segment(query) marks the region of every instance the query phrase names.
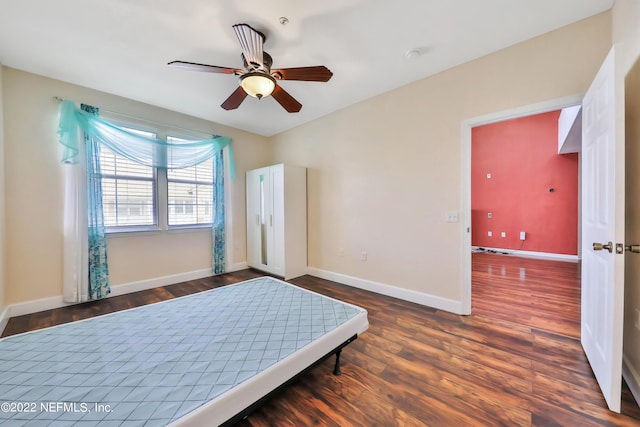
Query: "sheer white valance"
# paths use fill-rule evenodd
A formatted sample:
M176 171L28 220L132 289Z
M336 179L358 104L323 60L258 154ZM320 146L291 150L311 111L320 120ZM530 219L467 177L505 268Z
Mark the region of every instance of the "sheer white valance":
M228 147L231 177L235 177L235 171L231 139L223 136L215 136L209 139L176 143L172 143L162 140L133 133L118 127L94 115L88 113L77 108L74 103L68 100L63 100L60 107L60 116L58 132L60 142L64 147L62 162L67 163L78 163L79 157L81 140L78 128L107 147L114 152L130 160L143 165L171 169L176 169L190 167L205 161L224 148Z

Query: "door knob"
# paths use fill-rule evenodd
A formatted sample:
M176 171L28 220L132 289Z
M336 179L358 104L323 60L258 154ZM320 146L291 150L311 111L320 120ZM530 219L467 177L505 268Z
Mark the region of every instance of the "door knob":
M608 250L609 253L612 253L613 249L613 243L611 242L606 243L608 244L597 243L593 243L593 250L595 251L599 251L604 249Z

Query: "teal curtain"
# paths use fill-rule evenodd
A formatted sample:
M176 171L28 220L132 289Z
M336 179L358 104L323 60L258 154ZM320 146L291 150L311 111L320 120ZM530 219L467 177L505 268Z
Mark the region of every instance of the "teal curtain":
M214 156L213 160L214 176L213 200L212 237L212 266L214 274L221 274L226 272L225 223L224 181L224 162L223 151L219 150Z
M86 155L87 180L88 236L88 248L89 300L94 300L104 298L110 294L107 252L106 245L106 233L104 224L101 173L98 141L86 132L84 136ZM99 112L98 108L82 104L80 108L88 114L97 116Z
M229 158L229 168L231 177L235 178L235 167L231 139L223 136L214 136L209 139L196 141L173 143L152 137L148 137L130 132L120 128L86 111L76 108L73 102L66 100L61 102L60 121L58 132L60 142L64 147L62 163L76 163L79 151L77 138L78 128L117 154L141 165L161 168L176 169L193 166L211 158L224 148L228 146Z

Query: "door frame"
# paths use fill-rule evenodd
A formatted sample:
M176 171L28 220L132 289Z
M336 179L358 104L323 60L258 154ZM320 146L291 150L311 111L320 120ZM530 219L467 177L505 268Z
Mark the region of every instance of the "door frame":
M479 126L548 112L581 104L584 94L576 94L537 103L463 120L461 141L462 141L462 212L462 252L461 256L462 266L461 314L467 315L471 314L472 304L472 271L471 212L471 166L472 144L472 128Z

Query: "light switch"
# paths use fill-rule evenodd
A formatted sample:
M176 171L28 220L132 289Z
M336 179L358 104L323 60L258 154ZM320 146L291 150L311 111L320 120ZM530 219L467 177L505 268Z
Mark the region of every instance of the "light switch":
M451 211L446 213L446 222L450 223L454 223L459 222L459 216L458 212Z

